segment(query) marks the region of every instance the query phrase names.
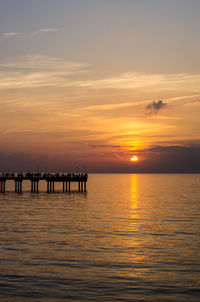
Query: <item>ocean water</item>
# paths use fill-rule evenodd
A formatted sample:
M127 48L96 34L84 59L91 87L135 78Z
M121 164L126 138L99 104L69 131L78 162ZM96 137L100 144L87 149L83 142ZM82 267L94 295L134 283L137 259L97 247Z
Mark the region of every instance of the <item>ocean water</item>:
M57 192L53 194L45 194L46 184L41 182L39 194L30 193L30 183L23 183L24 192L21 196L13 192L15 185L11 182L6 184L7 194L0 194L0 301L28 302L33 301L131 301L200 301L200 175L152 174L89 174L86 194L75 192L61 194L61 187L57 186Z

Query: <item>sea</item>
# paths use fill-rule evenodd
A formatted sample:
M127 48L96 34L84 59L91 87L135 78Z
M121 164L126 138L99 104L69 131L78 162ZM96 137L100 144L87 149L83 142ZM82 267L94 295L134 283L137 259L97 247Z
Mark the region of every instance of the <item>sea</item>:
M88 174L87 192L78 192L75 184L73 184L71 193L62 193L61 185L56 185L55 193L47 194L46 189L46 182L40 181L39 194L30 192L30 182L23 181L23 194L14 193L14 184L11 180L6 183L6 193L0 193L0 302L28 302L91 301L176 301L185 302L200 301L200 174Z

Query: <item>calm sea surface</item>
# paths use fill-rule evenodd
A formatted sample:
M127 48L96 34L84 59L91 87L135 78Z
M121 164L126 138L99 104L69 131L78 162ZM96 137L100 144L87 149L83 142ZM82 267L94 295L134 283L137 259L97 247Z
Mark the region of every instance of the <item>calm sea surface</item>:
M7 194L0 194L0 301L28 302L33 301L120 301L200 301L200 175L172 175L90 174L88 180L87 193L61 193L57 187L58 192L54 194L45 194L46 184L40 183L41 194L34 194L29 192L30 183L23 183L24 193L20 195L13 193L14 186L12 182L6 184Z

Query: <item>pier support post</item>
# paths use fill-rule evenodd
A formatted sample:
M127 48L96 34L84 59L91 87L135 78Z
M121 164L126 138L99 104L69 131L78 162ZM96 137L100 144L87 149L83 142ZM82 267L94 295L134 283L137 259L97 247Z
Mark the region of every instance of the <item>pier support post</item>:
M21 179L17 179L16 181L15 179L15 193L22 193L22 180Z
M7 181L3 180L2 179L0 186L0 191L1 193L5 193L5 182Z

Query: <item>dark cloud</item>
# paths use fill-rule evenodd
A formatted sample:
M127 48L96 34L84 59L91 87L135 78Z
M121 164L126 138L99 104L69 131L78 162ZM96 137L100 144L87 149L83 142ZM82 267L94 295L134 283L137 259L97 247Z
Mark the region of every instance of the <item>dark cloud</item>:
M147 113L150 114L155 114L159 111L167 106L167 103L165 103L161 100L157 101L157 102L155 101L150 104L146 106Z
M139 161L135 164L129 161L130 154L126 154L126 152L115 152L112 157L107 160L103 158L98 162L87 162L88 172L102 172L109 173L107 172L120 173L200 173L200 143L195 145L190 145L186 146L182 145L158 146L154 146L141 150L135 150L134 153L139 157Z
M130 156L133 152L128 151L128 153L124 151L120 152L116 149L113 153L104 153L104 156L99 157L98 154L95 160L91 159L88 159L86 164L88 172L96 172L107 173L111 172L116 173L200 173L200 143L195 145L191 145L183 146L185 145L154 146L141 150L135 150L134 153L139 157L139 161L135 164L129 161Z
M174 146L154 146L145 150L141 151L145 156L145 161L141 164L140 168L140 172L171 173L200 173L200 145L196 145L184 146L172 145Z
M1 171L19 171L20 173L21 169L23 169L30 168L32 164L33 166L33 161L30 155L29 154L21 153L17 154L13 153L14 154L9 154L2 152L0 152L0 163Z
M70 159L67 155L67 160L63 159L61 159L58 157L51 158L44 154L43 155L35 156L30 155L32 154L20 153L16 153L10 154L2 152L0 152L0 172L36 172L37 170L38 169L45 172L47 171L51 172L56 171L64 172L65 171L71 171L73 170L75 166L74 162L70 164Z
M91 147L95 149L93 153L83 153L81 159L67 154L65 158L60 158L60 156L51 157L51 158L45 155L34 157L29 154L22 153L16 154L9 154L0 152L0 167L2 172L12 172L16 171L32 172L36 171L38 165L39 166L39 170L44 172L48 171L71 172L75 171L75 167L79 166L81 172L82 167L86 166L88 172L123 173L131 172L132 173L200 173L200 144L195 144L193 145L182 145L154 146L141 150L135 150L134 154L139 155L139 161L134 165L130 160L130 156L133 152L128 151L128 152L120 150L120 146L113 145L113 149L111 153L108 148L103 151L104 145L91 145ZM103 152L96 152L97 148Z
M96 145L98 144L93 144L89 145L89 148L124 148L124 146L116 145L112 145L100 144Z

